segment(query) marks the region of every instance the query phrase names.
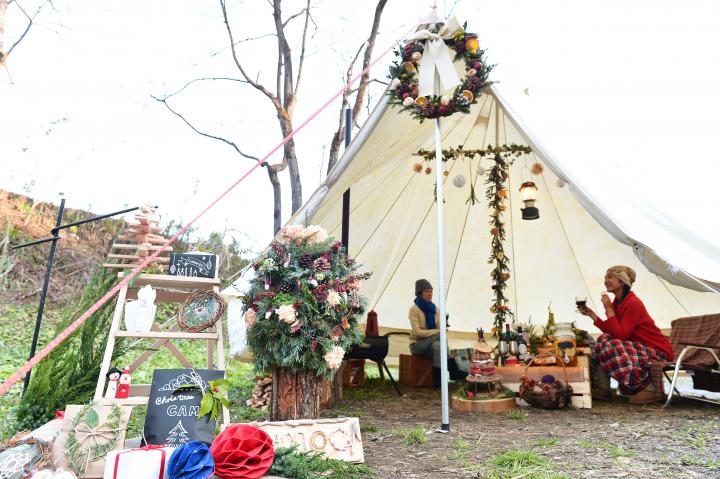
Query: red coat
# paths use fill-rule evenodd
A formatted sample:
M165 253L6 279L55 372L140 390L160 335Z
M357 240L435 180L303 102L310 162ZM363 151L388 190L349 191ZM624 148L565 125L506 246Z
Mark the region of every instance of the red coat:
M673 360L674 356L670 342L663 334L650 316L641 300L631 290L619 306L617 296L613 302L613 307L615 315L604 321L600 320L593 322L601 331L621 340L628 340L640 343L665 353L669 360Z

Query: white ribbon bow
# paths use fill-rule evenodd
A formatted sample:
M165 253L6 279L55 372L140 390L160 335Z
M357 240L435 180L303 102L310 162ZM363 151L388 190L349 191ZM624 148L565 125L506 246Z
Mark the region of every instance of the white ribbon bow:
M419 96L428 96L433 94L435 70L438 71L441 84L441 92L451 89L461 83L453 64L451 53L444 40L452 38L455 32L462 27L454 16L444 24L437 34L426 30L419 30L407 38L407 42L426 40L423 56L418 71L418 88Z

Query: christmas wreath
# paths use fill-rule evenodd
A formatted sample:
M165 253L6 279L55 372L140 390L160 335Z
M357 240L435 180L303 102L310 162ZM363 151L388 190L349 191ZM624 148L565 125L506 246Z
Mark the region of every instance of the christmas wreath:
M392 63L388 76L391 82L388 93L391 97L390 103L401 107L401 111L407 111L421 122L425 119L449 116L456 112L470 113L470 105L475 104L482 90L491 84L487 77L494 66L486 63L484 50L480 48L477 34L466 31L467 22L450 34L441 35L445 45L455 53L453 62L464 61L466 75L450 96L442 95L433 95L425 96L419 95L418 70L422 62L427 42L420 40L412 40L407 42L394 53L399 59ZM441 34L442 23L428 25L428 30L435 35Z
M267 371L273 368L286 368L294 372L311 370L331 378L342 361L345 352L353 345L361 342L363 335L357 327L357 319L365 311L365 299L358 294L362 283L371 274L357 272L358 267L353 259L348 257L342 244L329 237L326 231L316 226L299 226L293 225L283 229L268 251L254 262L255 276L244 299L243 311L248 329L247 338L249 348L252 353L257 371Z

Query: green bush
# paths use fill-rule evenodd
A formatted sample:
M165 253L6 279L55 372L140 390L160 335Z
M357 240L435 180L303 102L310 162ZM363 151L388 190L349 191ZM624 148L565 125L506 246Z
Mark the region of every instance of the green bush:
M54 417L54 411L64 409L66 404L85 404L93 398L109 333L116 301L111 298L77 330L37 366L33 370L31 381L15 412L14 430L35 429ZM101 268L94 273L78 300L69 304L63 311L63 318L57 328L54 337L60 333L106 293L114 284L117 278L115 273ZM113 361L126 353L125 342L118 338L113 353Z

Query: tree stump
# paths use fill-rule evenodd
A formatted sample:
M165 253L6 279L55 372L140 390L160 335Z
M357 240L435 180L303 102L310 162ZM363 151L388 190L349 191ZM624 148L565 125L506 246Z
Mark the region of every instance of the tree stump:
M319 417L320 403L320 392L323 378L313 371L303 371L296 373L284 368L275 368L273 371L272 396L269 419L273 421L279 421L299 419L314 419Z

